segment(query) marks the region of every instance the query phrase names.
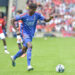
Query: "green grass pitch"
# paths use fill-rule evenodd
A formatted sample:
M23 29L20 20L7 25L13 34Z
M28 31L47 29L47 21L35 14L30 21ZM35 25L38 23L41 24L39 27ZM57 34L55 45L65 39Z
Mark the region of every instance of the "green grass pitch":
M49 38L46 40L44 40L44 38L33 39L32 45L33 43L32 58L32 64L34 68L34 71L28 72L27 69L27 63L26 59L27 61L26 57L22 58L18 58L16 61L16 67L12 67L11 63L10 56L16 54L17 50L18 52L17 42L16 44L16 39L14 38L5 39L7 40L7 42L8 50L10 51L10 55L6 55L4 52L3 44L1 40L0 41L0 75L75 75L75 38ZM55 69L57 68L55 67L59 64L63 64L65 67L65 72L63 73L57 73Z

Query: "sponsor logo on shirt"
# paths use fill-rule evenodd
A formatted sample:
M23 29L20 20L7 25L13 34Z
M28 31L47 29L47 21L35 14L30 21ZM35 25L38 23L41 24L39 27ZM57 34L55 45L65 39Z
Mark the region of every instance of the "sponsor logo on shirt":
M26 24L29 26L33 26L34 25L36 20L36 16L33 16L35 17L30 20L27 18L26 20Z

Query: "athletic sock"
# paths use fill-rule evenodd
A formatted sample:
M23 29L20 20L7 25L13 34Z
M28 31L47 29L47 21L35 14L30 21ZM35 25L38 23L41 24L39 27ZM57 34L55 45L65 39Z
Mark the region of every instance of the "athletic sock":
M4 46L4 49L7 50L7 46Z
M31 56L32 48L28 48L27 51L27 65L30 66L31 64Z
M16 60L16 58L20 57L24 52L21 50L23 49L19 50L15 56L14 55L14 60Z

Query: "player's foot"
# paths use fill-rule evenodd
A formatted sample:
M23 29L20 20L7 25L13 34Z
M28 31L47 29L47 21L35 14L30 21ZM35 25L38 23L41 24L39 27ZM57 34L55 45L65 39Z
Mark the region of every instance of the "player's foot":
M22 58L26 56L26 54L24 54L21 56Z
M14 56L11 56L12 64L13 67L17 66L16 65L15 61L13 57Z
M27 70L29 71L34 70L32 66L28 66Z
M10 54L8 50L5 50L6 55L7 54Z

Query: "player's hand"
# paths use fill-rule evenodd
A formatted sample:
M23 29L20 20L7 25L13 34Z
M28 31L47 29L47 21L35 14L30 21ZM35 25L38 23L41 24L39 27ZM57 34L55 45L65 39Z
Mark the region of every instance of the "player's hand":
M49 19L46 19L43 21L48 22L54 18L53 16L50 16Z
M50 16L49 20L51 20L55 17L52 16Z

